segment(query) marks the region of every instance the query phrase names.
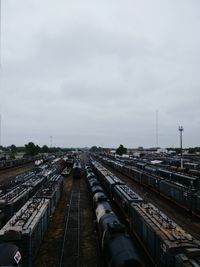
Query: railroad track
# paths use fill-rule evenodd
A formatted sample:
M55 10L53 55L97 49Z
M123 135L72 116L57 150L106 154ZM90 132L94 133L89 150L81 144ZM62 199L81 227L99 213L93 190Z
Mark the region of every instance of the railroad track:
M66 213L66 220L62 245L60 261L59 267L65 267L63 266L72 267L79 267L80 263L80 180L78 179L74 179L73 182L70 199L69 205L68 205Z
M0 173L7 173L8 171L17 170L27 166L31 166L34 167L34 161L32 161L30 162L21 164L21 165L16 166L12 166L0 168Z

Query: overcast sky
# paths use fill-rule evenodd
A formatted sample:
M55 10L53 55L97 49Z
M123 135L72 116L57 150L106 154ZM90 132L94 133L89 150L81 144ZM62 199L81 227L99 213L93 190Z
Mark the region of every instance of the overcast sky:
M179 146L178 125L184 125L183 146L200 146L200 0L194 0L83 0L2 0L2 66L0 76L0 111L2 115L2 145L14 144L19 145L32 141L40 145L50 145L50 136L53 136L53 145L65 147L93 146L116 147L120 144L130 147L144 146L151 147L156 145L156 110L158 110L158 142L160 147Z

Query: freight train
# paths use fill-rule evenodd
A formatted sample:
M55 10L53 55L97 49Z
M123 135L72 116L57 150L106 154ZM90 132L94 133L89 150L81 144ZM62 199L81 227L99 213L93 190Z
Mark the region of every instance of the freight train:
M105 157L100 157L99 159L109 166L127 176L137 182L153 190L169 200L175 203L188 211L200 216L200 179L199 177L187 175L180 173L175 172L149 164L142 162L136 163L134 167L121 162L116 161L109 159Z
M72 170L72 175L74 179L80 179L82 176L82 168L80 159L75 159Z
M62 191L63 177L58 174L62 169L62 165L60 163L60 159L51 166L47 166L44 168L38 169L37 172L31 171L17 176L13 178L13 182L2 189L0 195L0 225L4 227L0 231L0 242L2 249L6 249L7 244L11 244L13 243L19 247L23 258L23 266L27 266L31 267L34 258L47 228L49 218L53 213ZM10 265L14 267L19 265ZM6 245L2 244L6 241Z
M37 191L37 193L24 204L3 227L0 231L0 244L4 242L11 244L13 243L19 247L23 260L23 266L33 267L33 262L36 256L45 233L46 232L50 217L53 213L60 197L61 191L62 191L63 177L59 175L52 175L46 183L44 183L41 189ZM4 248L4 245L1 246Z
M6 169L8 168L20 166L28 163L33 162L41 158L41 156L36 156L32 157L22 158L16 159L0 160L0 170Z
M109 267L120 267L122 266L127 267L131 267L133 266L138 267L143 266L142 262L134 245L130 237L127 233L123 224L119 220L117 216L113 211L103 189L100 185L95 176L92 172L89 166L86 166L86 175L90 194L93 200L93 205L96 215L101 242L102 250L106 256L107 262Z
M127 218L133 232L149 256L152 261L156 266L169 267L177 267L200 266L199 252L200 250L200 242L194 239L191 235L186 232L172 220L154 206L151 204L146 202L141 198L132 190L128 187L118 178L96 161L92 160L92 165L102 184L109 194L110 198L112 198ZM196 265L187 265L192 262L196 262ZM187 258L187 262L183 261Z

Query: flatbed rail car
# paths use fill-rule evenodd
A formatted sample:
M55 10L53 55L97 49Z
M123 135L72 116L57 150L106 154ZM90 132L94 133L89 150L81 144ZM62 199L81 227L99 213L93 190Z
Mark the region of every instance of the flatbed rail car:
M100 158L104 163L110 166L125 175L137 182L148 187L170 201L200 217L200 178L192 176L185 175L178 173L173 173L167 170L156 169L156 167L147 165L146 163L136 163L137 167L138 168L120 164L119 163L109 159L105 158Z
M0 266L9 267L20 267L22 262L22 258L18 247L12 244L6 243L1 243L0 246L0 252L1 250L0 257Z
M188 249L192 249L195 250L200 249L200 242L194 239L191 235L187 233L179 226L172 220L154 206L151 204L146 202L135 193L135 192L125 185L116 185L112 187L112 198L128 219L130 227L144 248L154 264L157 266L168 267L172 267L176 266L176 256L180 254L185 254ZM106 168L105 168L100 164L94 161L92 161L94 169L98 166L99 172L101 168L104 173Z

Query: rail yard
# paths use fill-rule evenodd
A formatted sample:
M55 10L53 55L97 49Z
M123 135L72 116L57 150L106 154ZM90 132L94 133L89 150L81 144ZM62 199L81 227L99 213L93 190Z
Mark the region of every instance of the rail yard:
M199 193L200 181L198 162L191 160L184 163L184 169L175 164L177 160L161 159L152 156L146 159L128 159L117 158L105 153L82 153L74 154L51 155L47 160L36 159L36 164L29 162L20 165L2 169L0 194L0 247L1 251L0 262L1 266L44 267L85 266L90 267L95 266L99 267L142 266L185 267L200 266L200 197Z

